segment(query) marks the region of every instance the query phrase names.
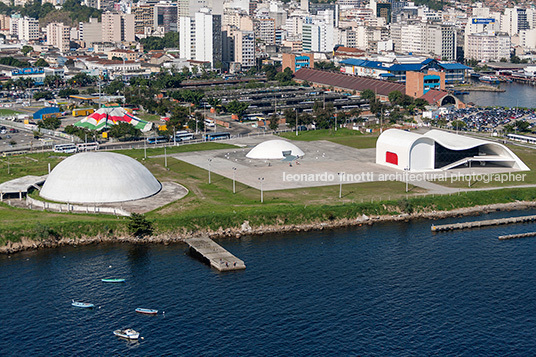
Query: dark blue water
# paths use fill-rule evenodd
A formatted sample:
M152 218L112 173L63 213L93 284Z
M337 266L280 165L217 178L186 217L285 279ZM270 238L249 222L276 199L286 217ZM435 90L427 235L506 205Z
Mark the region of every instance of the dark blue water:
M184 245L158 246L112 245L57 249L0 257L0 320L1 324L0 355L8 356L74 355L78 356L123 355L158 356L162 355L209 356L344 356L366 355L387 356L441 355L484 356L514 355L525 356L536 354L536 238L499 241L497 235L536 230L534 223L436 234L430 232L431 221L417 221L412 223L384 224L333 231L265 236L222 242L224 246L247 263L247 271L221 274L186 255ZM113 336L112 330L132 326L145 338L138 343L128 343ZM136 306L165 310L165 315L145 316L134 313ZM99 308L89 311L69 306L72 298L96 304ZM99 282L102 277L124 277L126 284L106 284ZM510 213L499 212L482 218L531 214L535 211Z
M472 102L479 106L491 106L514 107L535 108L536 104L534 100L536 93L536 86L526 84L514 83L501 83L500 88L505 90L505 92L482 92L472 91L465 95L460 95L459 98L466 103Z

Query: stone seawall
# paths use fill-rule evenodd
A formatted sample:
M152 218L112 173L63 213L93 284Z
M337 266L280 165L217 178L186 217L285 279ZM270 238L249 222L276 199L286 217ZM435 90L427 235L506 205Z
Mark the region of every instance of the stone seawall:
M160 244L169 244L181 242L188 238L203 237L209 237L213 239L235 239L245 236L250 236L279 233L317 231L321 230L366 225L383 222L396 222L420 219L428 219L432 220L453 217L460 217L500 211L522 210L536 208L536 202L510 202L512 203L495 204L455 209L448 211L434 211L409 214L374 216L363 215L352 219L340 219L331 221L311 223L296 225L271 225L251 227L247 220L239 227L225 228L221 227L217 230L204 230L184 232L172 232L149 237L139 238L128 236L92 236L94 237L48 239L37 241L23 238L20 242L9 242L0 248L0 254L11 254L22 251L67 246L113 243Z

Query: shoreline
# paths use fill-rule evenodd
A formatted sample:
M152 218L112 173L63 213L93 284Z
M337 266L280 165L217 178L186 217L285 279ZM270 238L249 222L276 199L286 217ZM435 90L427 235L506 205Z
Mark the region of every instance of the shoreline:
M267 234L316 231L366 225L372 225L376 223L408 221L421 219L434 220L455 217L475 216L496 211L505 211L524 210L536 208L536 201L519 201L515 202L493 204L461 208L445 211L418 212L410 214L405 214L374 216L369 217L365 215L352 219L345 219L296 225L269 225L250 228L248 220L244 222L240 228L221 228L217 230L201 230L193 232L169 233L143 238L137 238L129 236L110 237L106 236L83 237L74 239L66 238L56 239L50 238L40 241L36 241L24 238L19 242L9 242L5 245L0 247L0 253L8 255L25 251L37 250L67 246L82 246L96 244L118 243L141 244L168 244L184 242L187 238L206 236L214 240L225 239L239 239L243 236L261 236Z

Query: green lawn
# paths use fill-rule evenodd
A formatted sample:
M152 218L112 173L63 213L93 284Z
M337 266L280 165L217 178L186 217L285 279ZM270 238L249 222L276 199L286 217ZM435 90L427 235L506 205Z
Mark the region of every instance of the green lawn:
M160 121L160 116L156 114L142 113L137 113L139 114L135 114L135 116L143 120L153 122Z
M22 112L17 111L9 109L2 109L4 108L0 109L0 116L8 116L22 114Z
M155 223L156 233L173 233L203 229L214 229L240 226L247 219L253 227L270 224L295 224L326 221L345 218L352 219L361 214L374 215L419 211L445 210L476 205L536 199L536 189L512 189L489 192L471 192L448 196L421 196L422 190L413 186L407 195L405 191L405 184L401 182L376 182L342 185L342 198L339 198L339 185L264 192L264 203L260 203L260 191L237 182L236 193L232 193L232 180L212 173L212 184L207 183L207 171L179 160L168 158L168 168L164 167L164 157L155 157L163 154L163 149L147 149L147 159L144 159L144 149L125 150L120 152L139 160L161 181L172 181L180 183L189 189L189 194L182 199L150 212L146 216ZM41 239L49 237L72 237L102 235L117 236L125 233L128 219L109 216L44 212L13 208L0 203L0 244L4 244L7 240L16 241L22 238ZM29 174L38 175L46 174L49 162L53 168L61 159L62 154L40 153L9 157L9 175L7 158L0 159L0 182ZM222 149L233 146L221 143L203 143L168 148L167 153ZM309 135L336 140L376 140L373 136L355 134L351 131L336 133L326 131L323 136L317 132ZM536 157L530 149L514 149L532 167L536 167ZM529 179L536 182L536 175L532 174Z
M308 141L325 140L344 145L360 149L365 148L374 148L377 140L378 136L374 134L363 134L359 131L352 130L344 128L341 128L336 131L332 129L325 129L306 131L299 132L299 135L296 136L295 132L288 132L280 133L280 136L291 140L304 141Z

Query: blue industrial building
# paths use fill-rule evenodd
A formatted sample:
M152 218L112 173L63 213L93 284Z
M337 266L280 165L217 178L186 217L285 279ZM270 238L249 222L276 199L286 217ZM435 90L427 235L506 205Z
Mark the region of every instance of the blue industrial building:
M442 63L434 59L427 59L421 62L415 63L387 63L379 61L375 61L359 59L347 59L340 62L342 72L360 76L367 76L379 79L392 79L397 82L406 83L406 72L425 72L431 69L445 73L445 83L448 84L465 81L466 71L471 68L459 63Z
M36 111L33 115L33 119L36 120L40 120L44 119L48 117L58 117L60 116L60 112L58 107L46 107Z

